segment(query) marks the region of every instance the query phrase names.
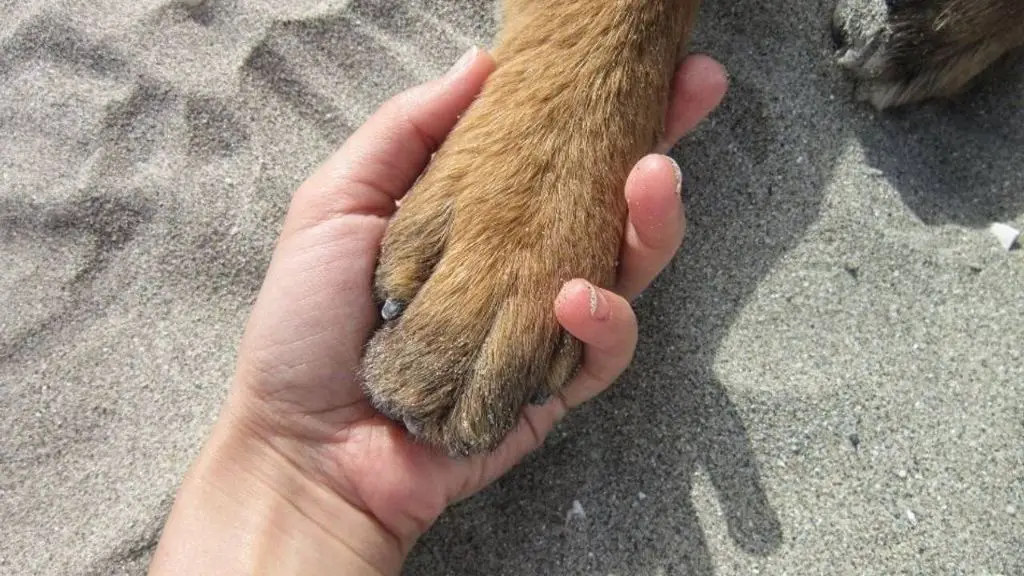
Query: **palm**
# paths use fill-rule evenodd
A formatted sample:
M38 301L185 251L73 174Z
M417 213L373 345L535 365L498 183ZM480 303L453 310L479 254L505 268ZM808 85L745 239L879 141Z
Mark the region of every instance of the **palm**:
M411 511L394 522L427 525L448 503L475 492L538 444L530 426L521 426L502 449L489 456L465 460L452 459L412 440L399 426L375 412L358 385L357 373L361 348L376 323L376 312L368 289L379 243L386 225L386 219L366 215L344 225L344 232L315 227L295 232L282 241L277 253L288 252L289 259L275 258L243 342L239 368L240 390L255 401L275 434L300 441L315 460L304 464L311 470L326 470L333 489L350 501L357 501L378 516L387 516L389 510ZM553 422L559 407L555 405L530 409L529 414L547 429ZM274 292L279 289L290 290L287 299ZM343 261L347 266L330 266Z

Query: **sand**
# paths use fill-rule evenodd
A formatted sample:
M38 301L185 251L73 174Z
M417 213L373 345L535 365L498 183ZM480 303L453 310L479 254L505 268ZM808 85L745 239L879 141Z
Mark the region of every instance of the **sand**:
M1005 251L987 228L996 221L1024 229L1024 66L1008 65L961 101L882 115L851 101L852 87L832 65L827 0L707 2L695 44L729 67L733 89L720 110L675 151L686 174L690 227L685 249L637 305L643 333L635 364L611 392L570 416L539 453L483 494L452 509L416 548L407 566L409 574L1024 574L1024 250ZM71 2L0 0L0 491L0 574L143 574L176 488L212 422L230 378L236 345L292 190L388 95L442 72L468 45L487 42L494 30L493 9L487 0L311 1L210 0L194 7L182 2L117 0Z

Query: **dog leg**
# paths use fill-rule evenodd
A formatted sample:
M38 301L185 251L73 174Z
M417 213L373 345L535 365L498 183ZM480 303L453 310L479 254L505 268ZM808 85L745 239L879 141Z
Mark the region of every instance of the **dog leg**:
M554 300L564 281L580 276L604 288L613 286L626 212L623 187L631 167L654 148L662 133L671 80L697 8L697 0L506 0L496 57L498 65L479 97L452 132L392 220L383 244L374 286L387 320L369 342L364 362L365 388L373 404L423 441L457 455L492 450L515 425L525 402L559 391L578 367L583 346L561 329L554 315Z

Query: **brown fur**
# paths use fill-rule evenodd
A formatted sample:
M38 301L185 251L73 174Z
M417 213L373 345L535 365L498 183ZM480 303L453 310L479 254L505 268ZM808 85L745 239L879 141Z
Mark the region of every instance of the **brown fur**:
M493 449L515 425L523 405L534 397L558 392L578 368L582 345L559 328L553 310L555 296L564 282L579 276L605 288L613 284L626 211L623 188L629 170L660 138L672 76L697 9L698 0L506 0L503 27L495 54L498 65L479 97L447 139L390 224L381 252L374 288L391 317L401 302L405 312L381 326L368 344L364 366L365 388L373 404L426 442L460 455ZM861 38L857 71L882 106L955 92L998 54L1024 37L1020 22L1022 0L904 0L872 34L886 34L884 43Z
M613 283L626 210L622 187L632 166L655 146L661 135L671 79L694 14L695 2L688 0L564 0L555 4L536 0L506 1L504 28L494 55L499 64L477 100L446 141L393 220L383 245L376 281L378 296L410 303L399 320L384 326L369 343L364 370L368 395L382 411L404 422L424 440L458 454L492 449L516 423L521 406L536 394L558 392L577 368L582 346L561 329L553 313L554 300L563 282L579 276L606 288Z

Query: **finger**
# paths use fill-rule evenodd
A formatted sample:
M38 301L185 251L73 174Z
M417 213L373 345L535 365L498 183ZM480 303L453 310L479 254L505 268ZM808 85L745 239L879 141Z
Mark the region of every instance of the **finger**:
M685 231L685 215L681 197L681 172L675 161L669 157L653 154L640 160L627 180L625 193L629 210L620 258L616 292L630 300L636 298L664 268L671 260L681 245Z
M702 55L691 55L684 60L677 71L672 83L672 94L666 115L665 134L655 151L661 153L667 153L679 139L692 130L720 104L726 92L728 84L727 74L723 66L712 58Z
M488 75L493 71L495 64L490 55L474 48L465 54L445 76L407 90L385 102L295 194L286 226L309 226L341 214L370 214L387 215L394 211L394 202L406 192L420 174L433 154L477 95Z
M493 453L474 457L470 463L477 469L470 483L459 490L456 499L468 495L499 477L528 454L537 449L566 412L601 393L624 371L632 359L637 340L637 328L636 319L628 302L614 293L595 287L585 280L576 279L566 283L556 299L556 315L563 327L584 344L584 355L581 369L559 396L555 396L542 406L527 405L518 424Z
M584 344L583 361L579 372L570 382L561 395L567 409L572 409L600 393L623 372L632 360L638 336L636 319L630 304L622 297L610 291L598 288L583 280L572 280L564 285L556 301L556 316L563 327Z

